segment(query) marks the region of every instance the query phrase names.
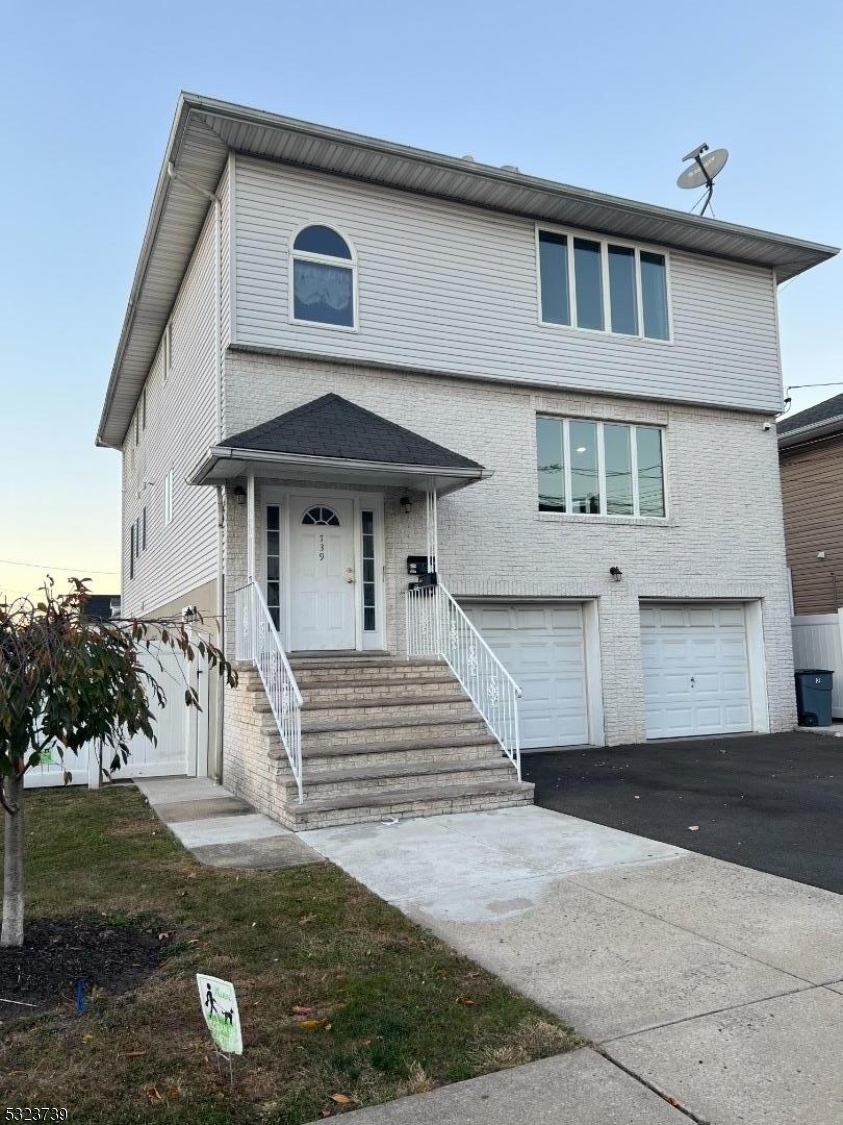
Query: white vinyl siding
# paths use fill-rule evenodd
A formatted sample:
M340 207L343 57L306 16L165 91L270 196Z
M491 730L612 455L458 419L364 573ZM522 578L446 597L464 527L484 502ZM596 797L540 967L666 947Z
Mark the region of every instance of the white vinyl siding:
M671 250L670 259L671 342L541 324L535 223L528 220L238 157L235 199L235 339L239 343L333 358L551 387L776 412L782 400L772 271ZM358 266L359 331L339 333L288 321L290 240L301 226L316 221L334 225L355 242Z
M126 613L147 613L216 578L217 511L214 489L188 486L185 481L203 451L215 440L215 272L213 207L210 211L169 321L172 362L169 377L164 379L165 341L163 337L147 383L147 426L135 465L127 454L133 450L134 432L132 428L124 444L123 500L124 556L123 606ZM147 508L147 548L131 577L129 564L130 526L135 525ZM165 523L166 491L171 497L170 509L177 518Z

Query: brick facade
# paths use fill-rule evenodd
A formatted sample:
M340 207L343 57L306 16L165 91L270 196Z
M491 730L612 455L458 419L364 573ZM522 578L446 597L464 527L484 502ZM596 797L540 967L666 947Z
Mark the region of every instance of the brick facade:
M226 355L225 410L228 432L243 430L332 391L475 460L494 471L493 477L441 499L439 506L439 570L456 596L571 598L597 601L606 743L616 745L645 738L639 599L736 599L761 602L770 730L789 730L795 723L789 605L775 432L763 430L764 417L755 414L412 374L233 349ZM663 521L540 513L537 508L535 418L536 412L665 426L669 518ZM409 516L402 511L396 491L386 493L385 578L388 648L403 652L405 555L425 552L424 502L421 496ZM245 578L245 509L228 504L226 571L229 621L233 620L232 592ZM226 771L253 769L237 763L239 752L227 725ZM608 575L610 566L620 566L624 578L617 584Z

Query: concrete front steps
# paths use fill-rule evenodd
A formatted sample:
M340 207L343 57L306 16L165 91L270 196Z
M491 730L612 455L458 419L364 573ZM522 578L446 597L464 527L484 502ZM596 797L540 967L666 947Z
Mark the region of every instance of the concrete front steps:
M297 830L398 818L423 816L532 803L533 785L517 781L513 767L443 660L408 660L383 654L330 656L294 656L290 662L303 696L302 739L305 801L298 803L296 786L268 703L255 668L241 667L239 684L253 696L254 732L274 765L280 800L271 802L282 823Z

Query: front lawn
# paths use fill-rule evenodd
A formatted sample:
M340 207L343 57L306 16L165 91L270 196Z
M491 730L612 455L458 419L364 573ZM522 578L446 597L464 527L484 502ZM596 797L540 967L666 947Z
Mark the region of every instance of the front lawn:
M570 1049L581 1042L548 1014L454 952L329 863L273 872L221 870L200 866L174 841L133 786L119 785L100 791L44 790L27 793L26 884L28 919L82 914L117 927L137 922L162 934L168 950L164 962L131 991L116 995L96 990L84 1014L75 1012L70 991L62 1006L13 1021L4 1013L0 1042L1 1106L67 1106L70 1121L92 1125L123 1125L158 1122L174 1125L296 1125ZM198 970L233 980L237 990L246 1049L234 1062L234 1087L218 1070L201 1015L194 976Z

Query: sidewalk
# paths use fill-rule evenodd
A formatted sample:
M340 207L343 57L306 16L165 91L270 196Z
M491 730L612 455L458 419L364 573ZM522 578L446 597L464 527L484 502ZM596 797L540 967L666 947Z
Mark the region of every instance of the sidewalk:
M215 867L276 869L321 862L322 857L301 841L295 834L264 815L255 812L251 806L208 778L174 777L170 778L136 779L135 783L162 821L201 864Z
M689 1125L689 1119L656 1094L589 1048L495 1073L352 1113L350 1120L356 1125L527 1125L623 1125Z
M692 1119L724 1125L838 1125L843 1119L843 1071L839 1064L843 1027L843 896L535 807L309 831L302 839L415 920L598 1043L606 1064L670 1098ZM560 1088L556 1119L578 1124L591 1120L570 1111L579 1084L571 1078L568 1093ZM361 1121L404 1123L397 1102L393 1110L369 1110ZM533 1120L526 1103L511 1103L509 1121ZM506 1073L494 1077L503 1083L519 1081Z

